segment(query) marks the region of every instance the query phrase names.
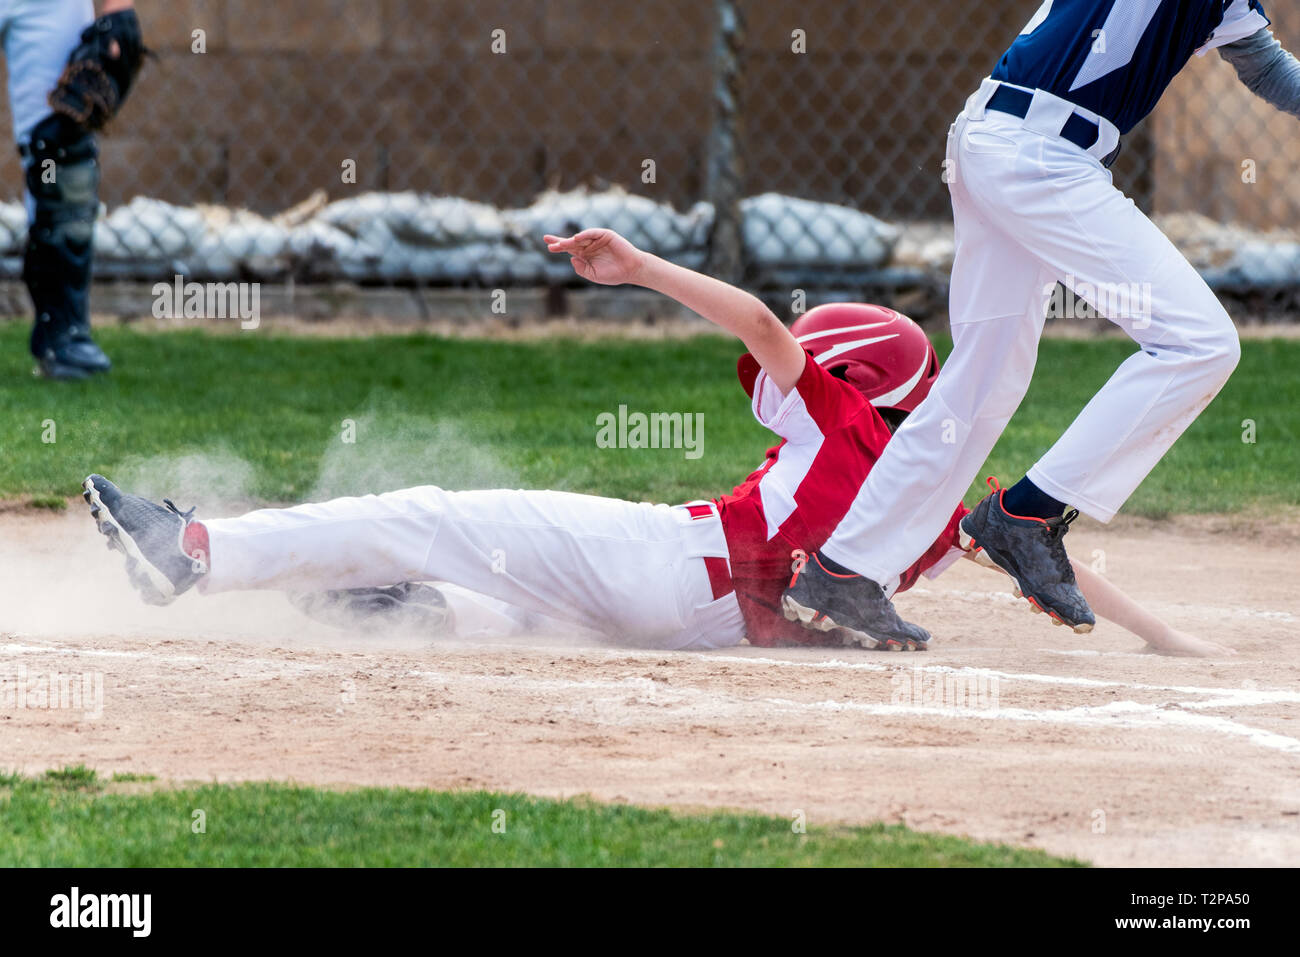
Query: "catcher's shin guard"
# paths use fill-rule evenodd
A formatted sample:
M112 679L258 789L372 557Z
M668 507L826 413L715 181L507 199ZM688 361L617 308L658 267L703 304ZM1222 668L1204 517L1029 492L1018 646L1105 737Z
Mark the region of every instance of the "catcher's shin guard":
M54 378L83 378L95 372L106 372L112 365L90 338L89 305L95 220L98 212L99 162L95 138L62 116L52 115L37 125L25 153L27 187L35 205L24 262L23 277L32 298L36 315L30 345L44 375Z

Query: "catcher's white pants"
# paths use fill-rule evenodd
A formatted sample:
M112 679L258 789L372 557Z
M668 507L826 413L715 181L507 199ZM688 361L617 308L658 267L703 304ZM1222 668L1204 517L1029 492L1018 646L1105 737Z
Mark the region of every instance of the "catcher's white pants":
M250 513L238 518L204 521L210 537L210 570L201 587L204 592L256 589L295 591L390 585L406 581L447 582L516 610L592 629L624 643L667 649L703 649L732 646L744 639L743 619L734 593L715 600L704 557L728 557L725 535L717 515L694 519L684 507L642 504L553 491L451 491L425 486L395 492ZM453 588L449 598L456 603L464 594Z
M94 19L93 0L0 0L0 29L8 74L8 88L15 142L21 144L26 142L33 127L51 113L47 98L56 85L82 32Z
M1140 345L1028 475L1040 489L1099 520L1108 522L1170 447L1222 388L1239 360L1239 343L1231 320L1210 289L1167 237L1116 187L1101 161L1056 135L1035 131L1070 115L1059 99L1038 92L1029 121L984 109L995 85L987 80L951 129L947 156L957 247L949 296L954 349L929 396L895 435L824 550L834 560L885 585L923 554L943 528L1022 399L1033 373L1049 295L1059 280L1107 314ZM1053 378L1072 375L1068 367L1049 370Z

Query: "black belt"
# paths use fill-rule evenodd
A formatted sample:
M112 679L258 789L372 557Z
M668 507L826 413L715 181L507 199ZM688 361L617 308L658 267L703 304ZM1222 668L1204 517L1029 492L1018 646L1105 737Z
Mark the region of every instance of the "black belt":
M1028 117L1034 94L1002 83L988 101L986 109L1004 113L1023 119ZM1086 151L1090 150L1099 140L1101 133L1099 124L1075 112L1065 124L1060 133L1062 138ZM1120 152L1122 145L1118 145L1101 163L1108 168L1114 163Z

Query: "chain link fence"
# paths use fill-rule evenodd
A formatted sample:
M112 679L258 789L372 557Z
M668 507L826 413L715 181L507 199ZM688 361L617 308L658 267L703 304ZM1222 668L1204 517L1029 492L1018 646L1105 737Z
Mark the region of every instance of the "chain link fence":
M610 225L665 256L742 282L788 305L794 288L819 296L867 295L904 304L920 289L941 297L952 255L950 212L941 169L947 126L1039 4L1037 0L933 0L923 3L756 0L138 0L146 34L157 54L103 145L105 214L97 234L97 275L151 281L173 277L459 287L563 286L573 281L567 264L546 257L539 235L595 225ZM1254 99L1213 54L1190 65L1154 116L1127 138L1115 178L1169 233L1216 287L1287 304L1300 282L1299 198L1290 175L1300 162L1296 122ZM0 256L9 275L17 275L26 229L17 156L9 155L0 170ZM1275 28L1283 41L1300 49L1300 19L1283 15Z

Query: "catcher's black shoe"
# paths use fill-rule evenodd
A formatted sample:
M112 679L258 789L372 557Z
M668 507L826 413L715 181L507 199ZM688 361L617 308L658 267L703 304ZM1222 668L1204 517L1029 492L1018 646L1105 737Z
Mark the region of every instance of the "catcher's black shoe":
M399 633L435 638L451 634L454 628L454 615L442 592L432 585L408 582L386 587L371 587L292 594L288 596L291 603L306 615L333 627L367 633Z
M159 505L141 497L125 493L103 476L92 474L83 482L83 496L100 531L108 540L108 547L125 554L128 577L147 603L166 605L194 585L207 571L206 555L196 550L194 556L186 553L184 542L186 528L191 523L194 510L182 513L169 501Z
M810 557L796 559L794 575L782 598L782 610L785 618L812 630L825 631L841 630L846 645L857 645L864 648L900 651L927 649L932 637L926 630L901 619L879 584L862 576L831 571L817 552Z
M87 333L76 333L64 337L37 353L37 373L44 378L63 381L85 379L100 373L111 371L111 362L106 355Z
M994 478L987 480L991 491L960 524L960 540L963 547L981 553L1015 580L1017 597L1025 597L1036 612L1045 612L1057 625L1069 625L1078 634L1090 633L1095 624L1095 617L1079 588L1062 540L1078 513L1072 509L1061 517L1046 519L1010 515L1002 505L1002 489Z

